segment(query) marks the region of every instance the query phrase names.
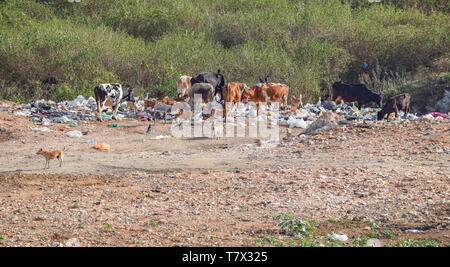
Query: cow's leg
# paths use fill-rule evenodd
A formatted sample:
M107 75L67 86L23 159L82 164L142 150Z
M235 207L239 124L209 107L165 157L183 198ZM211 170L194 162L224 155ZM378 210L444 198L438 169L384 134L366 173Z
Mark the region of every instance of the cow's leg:
M102 121L102 108L101 99L96 99L97 105L97 120Z
M407 117L409 110L409 106L407 103L405 110L405 119L406 121Z
M105 106L105 104L107 100L106 98L104 99L102 99L100 105L99 116L101 122L103 120L102 113Z
M113 114L112 119L116 120L118 109L120 105L120 99L119 101L115 101L114 103L113 110Z

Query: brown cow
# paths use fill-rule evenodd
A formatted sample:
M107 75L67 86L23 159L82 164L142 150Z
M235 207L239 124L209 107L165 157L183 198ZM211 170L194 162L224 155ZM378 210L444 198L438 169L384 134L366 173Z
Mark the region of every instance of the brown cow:
M230 82L232 83L227 83L224 87L222 92L224 101L223 106L224 113L223 116L226 117L226 103L231 103L235 104L240 102L241 101L241 97L244 90L249 89L249 87L244 83Z
M407 117L407 115L409 111L410 102L411 98L409 94L405 93L393 97L388 100L382 110L378 112L377 117L378 120L382 120L387 113L389 119L389 115L394 112L396 118L398 115L399 110L403 110L405 113L405 120Z
M292 107L294 107L298 109L299 108L303 107L302 96L302 94L300 94L298 99L296 96L292 95L291 97L291 101Z
M266 83L264 84L258 84L250 89L244 90L241 97L241 101L249 100L253 102L257 103L258 109L259 111L259 103L263 102L270 103L275 102L279 102L283 104L283 110L287 110L287 103L289 88L287 85L278 83Z
M191 81L192 77L190 76L184 76L186 75L179 77L177 81L177 87L178 97L182 97L185 95L188 88L191 87Z
M189 103L192 110L194 110L194 98L196 94L200 94L202 99L202 102L206 104L212 102L214 98L214 94L215 90L213 86L209 83L196 83L187 89L186 93L189 97Z

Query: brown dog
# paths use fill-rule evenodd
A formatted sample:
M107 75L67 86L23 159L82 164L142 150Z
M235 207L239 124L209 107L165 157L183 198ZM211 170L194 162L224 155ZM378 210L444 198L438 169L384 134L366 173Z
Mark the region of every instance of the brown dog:
M48 151L44 150L41 148L37 153L37 155L41 155L45 157L46 161L44 168L44 170L47 166L47 168L51 167L49 165L51 159L55 159L56 158L58 159L60 163L60 168L62 165L64 152L66 148L64 146L63 150Z

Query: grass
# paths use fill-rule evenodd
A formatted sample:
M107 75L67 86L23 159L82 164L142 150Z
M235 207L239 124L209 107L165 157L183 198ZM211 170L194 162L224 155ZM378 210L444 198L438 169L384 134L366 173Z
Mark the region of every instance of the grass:
M421 240L416 240L408 238L409 239L399 239L395 241L389 241L388 247L439 247L439 242L434 240L429 239Z
M398 238L396 233L387 227L375 222L368 222L370 229L366 236L356 236L345 242L341 242L330 237L334 232L329 233L325 232L319 234L318 223L311 219L298 219L289 214L282 214L275 217L278 222L277 226L280 234L276 235L263 236L261 240L256 241L254 245L261 246L290 247L367 247L367 241L371 239L379 239L384 241L386 247L439 247L441 242L437 240L428 239L420 240ZM356 222L350 223L340 219L328 219L328 223L335 224L338 226L345 226L349 232L353 227L361 227L363 223Z
M352 0L344 1L330 0L314 1L266 0L204 0L192 1L170 0L125 1L115 0L83 1L74 4L67 1L5 0L0 3L0 88L0 97L16 101L27 101L43 98L57 101L71 99L78 95L91 96L95 85L101 82L115 82L128 83L143 97L148 91L153 97L176 96L175 80L181 75L221 69L228 81L239 81L253 84L258 82L258 77L269 76L271 81L287 83L295 95L303 94L304 101L315 101L329 95L331 84L338 79L357 83L364 73L370 77L366 82L370 88L389 96L404 91L411 93L414 99L426 99L429 95L434 100L444 91L443 87L434 87L435 80L449 77L449 48L450 36L448 6L443 0L424 1L408 0L373 3ZM368 68L363 70L362 63L368 62ZM45 83L52 79L58 84Z

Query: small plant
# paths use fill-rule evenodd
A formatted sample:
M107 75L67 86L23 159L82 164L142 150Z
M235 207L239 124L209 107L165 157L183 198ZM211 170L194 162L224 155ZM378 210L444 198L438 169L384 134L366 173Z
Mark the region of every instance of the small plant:
M310 237L314 236L314 233L316 229L315 222L311 220L295 218L288 214L281 214L283 215L279 215L275 218L282 221L278 224L279 229L284 233L287 235L292 236L299 236Z
M409 239L399 239L395 242L391 241L389 241L388 246L393 247L439 247L439 243L437 241L428 239L422 240L416 240L408 238Z
M367 237L358 237L354 238L352 245L354 247L367 247L367 241L371 238Z
M392 238L396 236L397 234L391 230L386 228L385 228L383 232L383 236L387 238Z
M152 219L149 221L149 225L154 226L159 226L160 224L156 219Z
M108 223L104 223L104 230L107 231L113 230L113 225Z

